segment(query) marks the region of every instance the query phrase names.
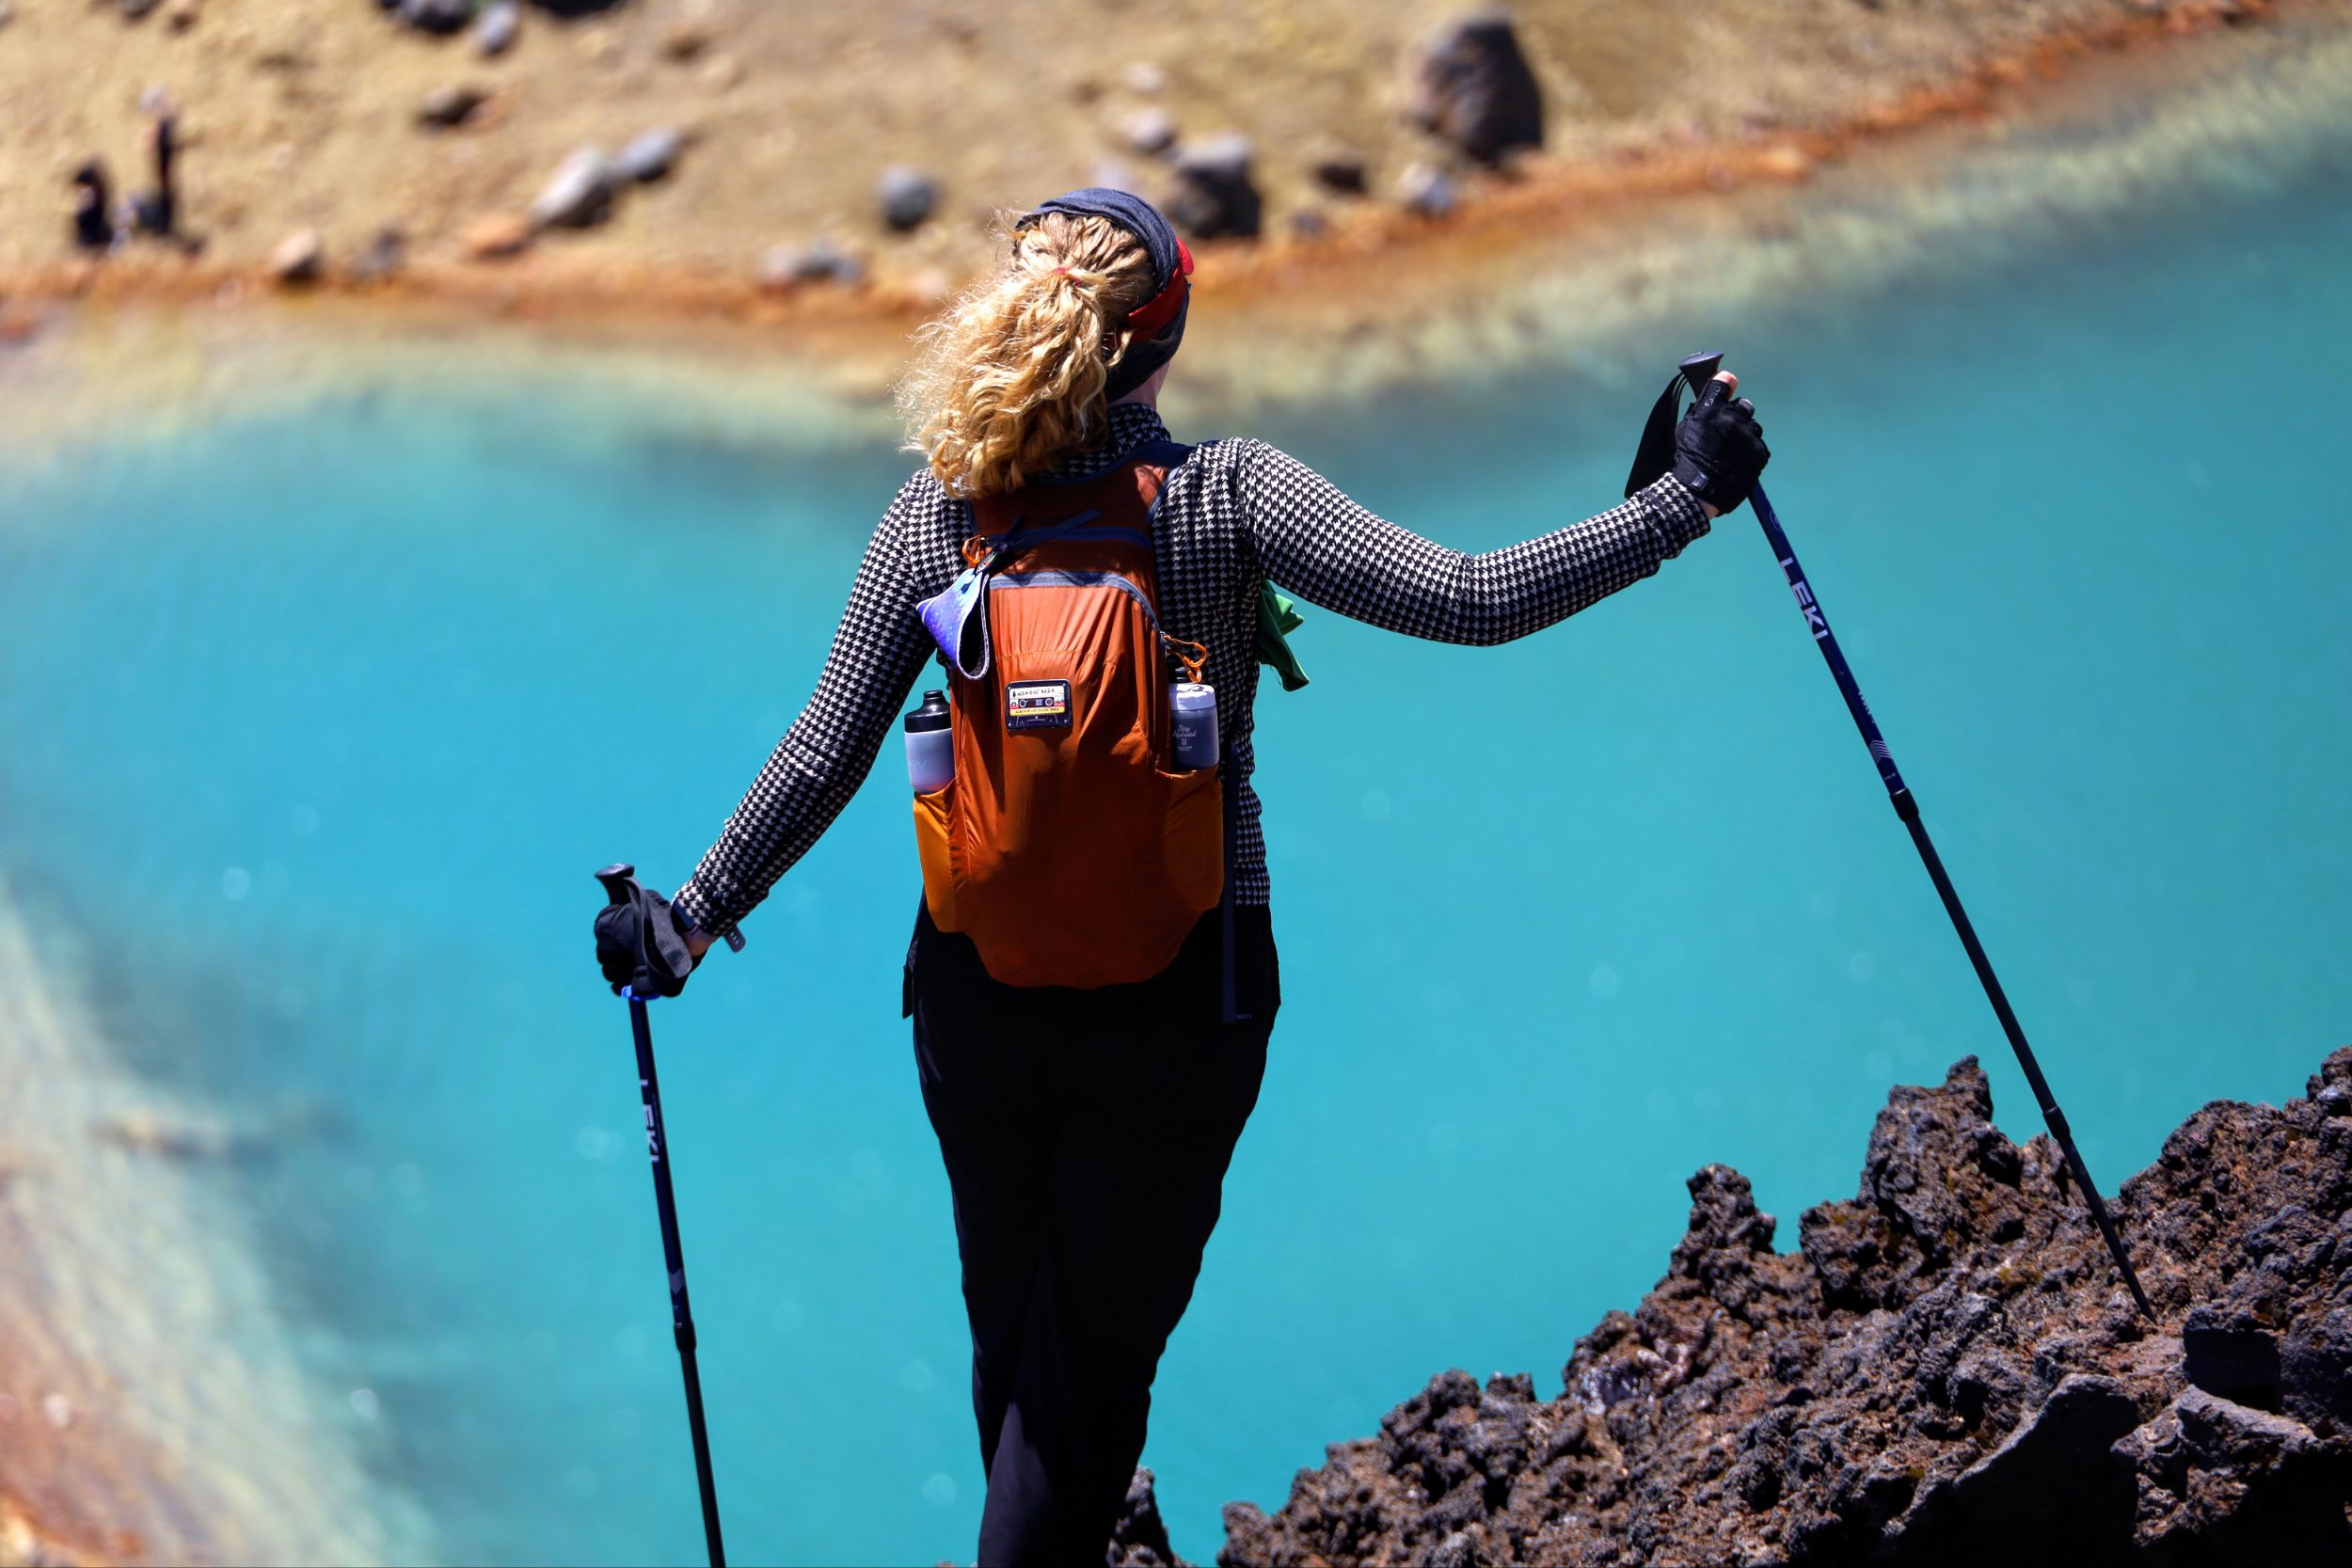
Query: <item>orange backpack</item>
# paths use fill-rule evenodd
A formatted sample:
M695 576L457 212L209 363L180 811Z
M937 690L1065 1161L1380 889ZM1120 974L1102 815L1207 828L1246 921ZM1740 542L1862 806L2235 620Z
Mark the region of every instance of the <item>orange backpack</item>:
M1091 481L1032 487L972 503L978 533L963 546L970 569L947 594L971 599L950 671L954 779L941 791L914 796L914 812L928 909L938 928L970 937L990 974L1006 984L1090 989L1148 979L1167 967L1201 915L1219 905L1226 880L1219 769L1171 772L1168 685L1174 664L1196 679L1205 648L1168 636L1158 625L1152 515L1168 472L1186 449L1160 443Z

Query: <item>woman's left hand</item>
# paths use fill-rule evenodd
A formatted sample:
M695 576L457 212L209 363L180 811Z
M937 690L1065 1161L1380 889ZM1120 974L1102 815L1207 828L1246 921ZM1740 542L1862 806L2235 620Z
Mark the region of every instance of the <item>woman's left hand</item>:
M1750 400L1733 398L1739 382L1731 372L1719 372L1677 427L1673 476L1692 492L1712 517L1736 509L1750 494L1771 456Z

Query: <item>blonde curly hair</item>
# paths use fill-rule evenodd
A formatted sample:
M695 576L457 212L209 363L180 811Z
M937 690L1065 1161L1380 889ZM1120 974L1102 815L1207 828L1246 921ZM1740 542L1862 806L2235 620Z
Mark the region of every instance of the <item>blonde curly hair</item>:
M1105 383L1130 344L1121 324L1154 293L1151 257L1139 237L1105 218L1050 213L1011 232L1008 260L1000 273L967 291L946 313L918 330L919 356L898 390L909 430L908 450L921 452L948 494L967 498L1007 494L1073 452L1092 445L1107 433Z

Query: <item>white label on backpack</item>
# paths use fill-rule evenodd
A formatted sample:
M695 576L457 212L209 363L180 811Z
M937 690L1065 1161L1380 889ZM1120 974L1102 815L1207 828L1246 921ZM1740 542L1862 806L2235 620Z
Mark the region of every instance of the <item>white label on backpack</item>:
M1006 690L1006 723L1009 731L1071 727L1072 721L1070 706L1070 682L1063 680L1009 682Z

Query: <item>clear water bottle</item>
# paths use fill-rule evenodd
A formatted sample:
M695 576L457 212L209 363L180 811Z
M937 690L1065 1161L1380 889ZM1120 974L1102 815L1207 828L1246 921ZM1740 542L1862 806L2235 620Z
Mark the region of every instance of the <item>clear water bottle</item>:
M1219 756L1218 717L1215 689L1200 682L1176 681L1168 689L1171 723L1171 771L1190 771L1216 767Z
M908 771L915 794L930 794L946 787L954 778L951 723L951 710L943 691L926 690L921 705L906 716L904 722Z

